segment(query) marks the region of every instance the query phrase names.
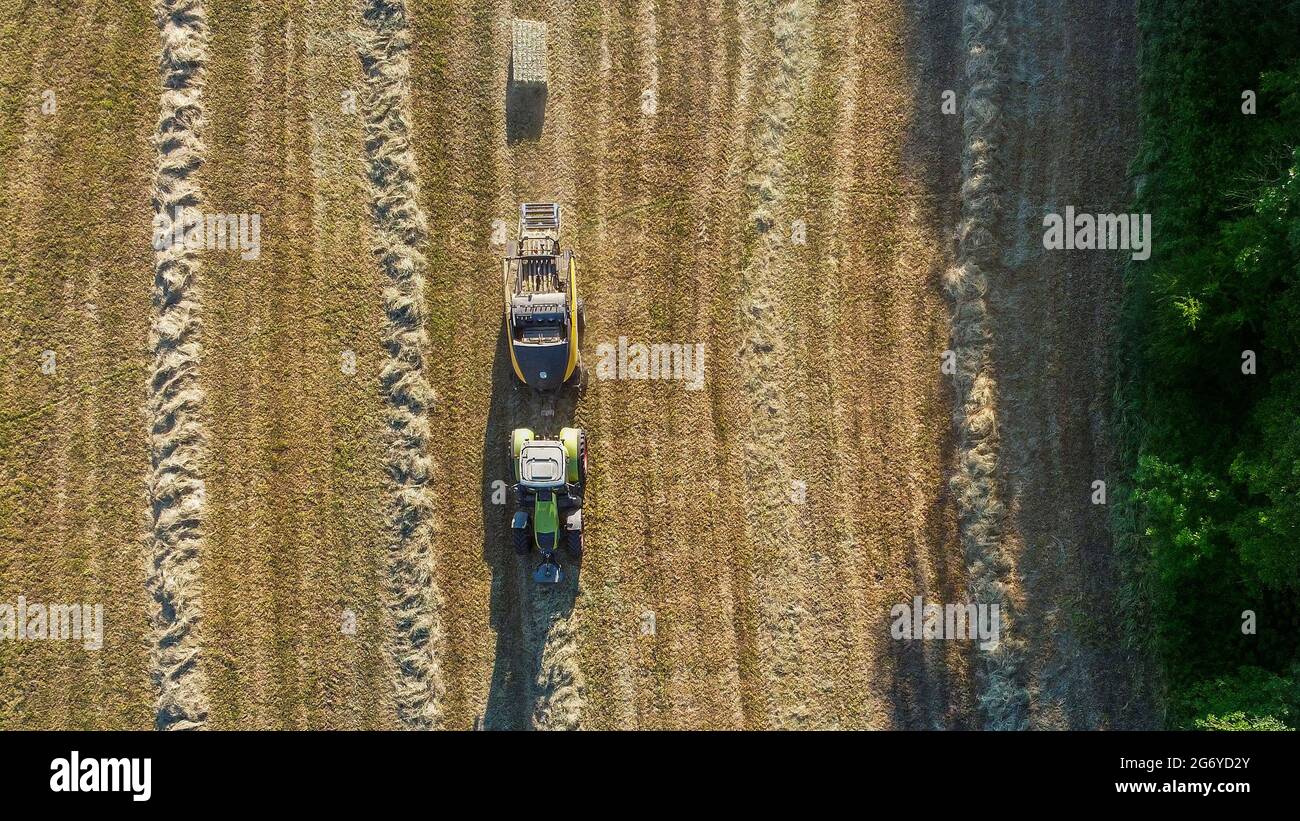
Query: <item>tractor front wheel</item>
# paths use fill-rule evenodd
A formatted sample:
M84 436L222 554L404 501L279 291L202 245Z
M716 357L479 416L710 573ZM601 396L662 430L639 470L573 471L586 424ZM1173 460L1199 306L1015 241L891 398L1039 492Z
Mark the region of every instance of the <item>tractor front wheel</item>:
M513 538L513 545L515 553L520 556L527 555L530 550L530 537L528 528L512 528Z

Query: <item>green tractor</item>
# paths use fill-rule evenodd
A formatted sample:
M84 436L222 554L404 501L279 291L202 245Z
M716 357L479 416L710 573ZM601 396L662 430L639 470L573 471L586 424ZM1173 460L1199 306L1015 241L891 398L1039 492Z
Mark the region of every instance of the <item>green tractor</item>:
M520 428L513 430L511 450L515 483L514 487L517 509L512 520L513 545L517 554L526 556L535 546L543 560L533 573L535 582L549 584L559 583L564 577L557 559L557 550L563 545L572 559L580 559L582 552L582 507L587 465L586 435L582 429L564 427L558 439L537 439L532 429Z

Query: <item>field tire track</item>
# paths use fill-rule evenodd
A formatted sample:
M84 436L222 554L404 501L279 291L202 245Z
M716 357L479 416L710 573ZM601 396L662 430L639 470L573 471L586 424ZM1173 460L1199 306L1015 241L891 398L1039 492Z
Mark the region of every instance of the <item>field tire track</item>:
M154 315L149 339L154 361L147 404L151 466L148 487L152 531L149 540L151 559L147 588L157 603L153 673L157 693L156 722L157 729L201 729L207 722L208 705L198 632L202 618L200 567L205 506L203 469L208 439L203 417L204 396L199 377L202 321L198 285L198 252L179 244L155 250ZM208 36L203 3L198 0L156 0L154 8L162 39L160 66L163 88L156 139L158 158L153 200L158 229L171 230L179 208L183 230L199 224L200 188L192 177L203 164L204 150L200 137L204 114L201 102Z
M410 40L405 3L400 0L368 0L362 9L363 29L358 50L366 80L363 98L366 155L372 192L371 211L375 228L375 255L389 282L382 295L386 317L383 344L388 356L380 375L388 406L389 445L385 456L389 493L384 529L389 539L389 606L395 632L390 651L395 663L397 711L404 728L435 729L440 725L445 688L438 654L443 641L440 594L434 583L432 546L435 528L434 513L428 487L431 475L429 409L435 397L424 372L428 341L424 321L426 262L419 248L427 238L426 220L418 204L418 170L410 141L409 108Z
M998 167L1001 138L1002 67L999 62L1005 39L1004 4L999 0L969 0L964 9L962 34L968 87L963 111L962 200L955 265L948 271L944 285L953 303L952 338L956 359L954 420L958 436L957 472L950 482L958 507L960 537L968 568L971 597L976 603L1000 606L1003 640L984 652L978 700L987 730L1024 729L1027 724L1027 694L1020 678L1023 654L1020 641L1009 636L1014 628L1006 592L1015 572L1002 548L1002 526L1006 511L1001 500L998 473L997 382L990 363L992 340L987 300L988 274L998 263L1000 200Z

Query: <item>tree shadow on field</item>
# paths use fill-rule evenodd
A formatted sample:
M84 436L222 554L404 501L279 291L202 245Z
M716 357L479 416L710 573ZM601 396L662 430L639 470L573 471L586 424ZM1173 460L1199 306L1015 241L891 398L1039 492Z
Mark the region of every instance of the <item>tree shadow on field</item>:
M974 670L977 663L975 643L966 641L931 641L912 639L891 642L893 679L891 683L893 726L900 729L914 730L977 729L972 720L974 705L961 683L961 672ZM945 483L926 500L928 509L921 543L912 547L908 564L916 594L922 595L925 603L944 604L966 600L966 570L959 556L943 551L934 557L928 577L922 566L920 550L960 543L955 520L946 513L957 505ZM940 444L941 465L956 464L955 440L946 436Z
M504 327L500 331L492 374L492 396L482 449L484 475L490 489L483 501L484 540L482 557L491 570L490 623L497 636L493 670L482 729L528 729L540 688L544 690L552 677L541 669L548 626L571 615L579 586L579 562L571 558L562 547L559 553L565 579L558 585L542 586L533 581L532 572L540 560L535 550L522 557L514 555L509 523L515 510L513 495L508 490L514 479L510 449L511 431L517 427L531 427L540 436L554 434L571 419L575 401L572 390L562 389L558 397L541 398L518 381L512 372ZM499 497L497 479L505 483L505 504L493 503Z
M961 159L964 142L961 114L945 115L938 104L949 89L965 94L965 56L962 50L962 6L943 0L915 0L904 5L904 46L915 111L904 134L900 170L910 178L923 181L927 205L924 218L936 238L953 236L961 211ZM976 686L969 645L954 647L955 642L914 639L890 641L890 705L893 727L909 729L948 729L978 726L975 713ZM913 595L922 595L925 602L941 605L966 601L968 580L955 518L956 506L946 483L956 466L956 429L938 430L940 477L927 493L924 531L908 549L907 568ZM941 254L926 275L926 287L946 307L951 304L942 282L952 255ZM939 407L927 406L922 412L937 419L949 420L956 398L947 382L938 396ZM927 346L936 352L950 346L950 324L945 319L942 337L926 339Z

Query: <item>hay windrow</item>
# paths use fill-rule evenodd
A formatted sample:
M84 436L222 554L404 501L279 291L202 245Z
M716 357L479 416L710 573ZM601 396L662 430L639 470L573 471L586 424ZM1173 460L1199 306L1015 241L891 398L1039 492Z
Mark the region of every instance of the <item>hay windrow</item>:
M203 416L204 396L199 377L202 321L198 277L198 251L171 242L155 252L154 313L150 334L153 363L146 409L151 460L147 488L152 529L148 538L151 556L147 588L157 603L152 671L157 692L156 725L159 729L198 729L207 724L208 704L198 631L202 620L200 557L203 548L204 464L208 439ZM197 0L156 0L153 11L161 33L160 75L163 84L155 143L159 152L152 200L159 228L171 231L178 212L185 231L199 223L200 188L193 177L203 163L205 149L200 137L204 118L202 95L208 36L203 4Z
M543 637L533 696L532 728L540 730L579 730L583 703L581 670L579 666L577 632L572 608L564 606L576 593L577 580L572 574L556 589L539 588L531 591L532 623L530 627L533 636Z
M779 570L780 582L759 578L771 677L778 691L771 701L773 725L784 728L800 727L810 719L803 696L791 691L805 676L806 615L800 578L803 558L793 541L796 537L793 513L785 502L792 479L785 465L789 441L787 403L783 385L772 375L781 373L788 354L784 335L788 322L779 296L785 250L776 227L784 202L788 173L786 154L798 102L806 91L812 15L803 0L783 3L760 3L751 15L758 21L772 21L776 63L754 136L754 170L746 182L750 207L746 230L757 232L742 270L739 307L744 335L739 357L750 422L743 458L744 479L755 508L747 530L756 554Z
M388 445L385 457L388 496L385 512L385 532L389 542L389 609L394 629L390 652L393 658L397 708L402 725L411 729L435 729L440 725L445 687L438 655L443 639L440 594L434 583L432 548L436 525L428 484L431 479L429 410L434 397L424 369L428 345L424 315L426 262L420 250L427 237L427 223L419 205L418 167L410 139L409 107L410 37L405 3L398 0L368 0L364 4L358 50L366 81L362 101L365 126L365 146L374 232L374 253L387 281L382 296L386 319L383 340L386 358L380 377L387 401Z
M991 325L985 296L990 272L998 264L1000 197L997 163L1001 138L1002 68L999 61L1006 40L1002 0L973 0L964 6L962 43L966 54L967 89L963 112L962 203L955 264L946 274L945 286L953 302L952 341L956 359L954 420L958 434L957 471L949 483L957 502L961 541L968 568L970 593L974 602L1000 605L1004 636L996 647L983 652L979 700L987 729L1024 729L1027 724L1027 694L1021 680L1022 643L1013 637L1014 626L1005 590L1014 572L1003 552L1001 532L1005 511L1000 495L998 473L997 382L991 367Z

